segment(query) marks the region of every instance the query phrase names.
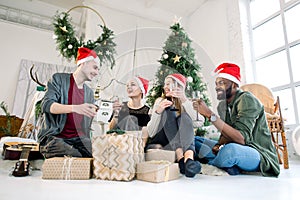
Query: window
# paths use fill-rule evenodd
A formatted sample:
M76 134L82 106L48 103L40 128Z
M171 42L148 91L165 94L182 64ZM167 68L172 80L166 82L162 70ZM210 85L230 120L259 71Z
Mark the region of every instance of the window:
M290 80L288 70L288 65L286 55L284 51L279 52L271 55L263 59L257 60L256 63L256 81L265 85L270 88L275 87L277 87L281 85L289 84Z
M291 63L292 69L293 79L295 82L300 81L300 55L299 57L300 53L300 44L297 45L290 48L290 50ZM300 102L300 101L296 101L299 102Z
M262 55L262 54L277 48L284 46L285 42L284 41L284 36L283 32L281 19L279 15L268 22L254 29L253 32L254 50L256 55ZM276 38L275 40L273 39Z
M256 24L260 21L268 17L274 13L280 10L280 5L278 0L255 0L250 3L251 14L251 18L252 24Z
M300 102L300 86L297 86L295 90L296 90L296 98L297 102ZM300 113L300 106L298 106L298 113Z
M296 40L299 40L300 30L299 22L300 16L300 4L299 4L294 7L290 9L285 12L285 19L287 34L288 42L292 42Z
M250 17L252 29L253 49L254 56L253 61L253 65L255 68L253 71L254 80L267 86L273 91L274 97L279 96L282 110L283 117L287 120L285 125L299 125L300 99L300 57L300 28L299 24L300 14L300 0L250 0Z
M295 124L295 119L294 108L292 98L292 94L290 89L286 89L278 92L274 92L273 94L276 100L277 96L279 96L280 100L281 110L283 118L287 121L284 122L287 124Z

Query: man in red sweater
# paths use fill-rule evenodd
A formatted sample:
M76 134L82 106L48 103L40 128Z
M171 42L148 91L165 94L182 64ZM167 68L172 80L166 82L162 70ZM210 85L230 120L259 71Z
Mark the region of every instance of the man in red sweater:
M94 91L84 83L90 81L99 74L100 62L96 52L87 48L82 47L78 49L76 62L78 66L74 73L70 74L66 73L57 73L52 76L47 85L47 90L42 101L42 110L44 119L41 129L38 134L38 139L40 143L40 149L42 154L47 158L58 156L59 157L66 155L76 157L92 157L90 134L91 125L93 117L96 115L97 108L94 104Z

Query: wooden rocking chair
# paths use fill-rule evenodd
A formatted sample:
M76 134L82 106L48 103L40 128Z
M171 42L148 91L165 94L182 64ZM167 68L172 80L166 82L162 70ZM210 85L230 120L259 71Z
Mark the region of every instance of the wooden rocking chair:
M286 141L286 137L284 129L284 120L282 116L279 97L277 96L276 101L274 98L272 93L270 89L263 85L259 84L246 84L242 86L241 85L241 89L245 91L249 91L250 92L259 99L264 106L265 111L269 129L271 134L272 140L275 146L277 152L279 163L284 165L284 169L288 169L289 167L288 157L288 153Z

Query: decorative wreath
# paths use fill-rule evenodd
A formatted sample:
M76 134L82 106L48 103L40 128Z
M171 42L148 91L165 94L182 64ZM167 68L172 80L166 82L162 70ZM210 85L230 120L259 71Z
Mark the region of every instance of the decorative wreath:
M100 65L102 66L104 62L109 62L112 69L115 64L115 60L114 56L116 52L115 49L116 44L113 42L114 34L111 30L107 28L103 19L99 13L93 9L89 7L85 6L77 6L72 8L67 12L57 13L54 17L54 23L53 21L54 29L54 38L57 44L57 48L63 57L69 60L73 59L76 60L77 55L77 51L79 47L86 47L95 51L100 59ZM102 33L95 41L89 40L86 42L84 42L82 37L78 40L75 35L74 27L71 23L72 20L69 14L69 12L76 8L87 8L93 11L99 16L103 23L103 25L99 25L102 29Z

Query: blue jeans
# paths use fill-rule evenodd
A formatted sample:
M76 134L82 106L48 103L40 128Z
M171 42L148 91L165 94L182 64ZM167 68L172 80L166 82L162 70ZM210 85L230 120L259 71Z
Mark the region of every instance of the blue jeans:
M235 166L239 167L242 171L259 171L260 160L260 156L259 152L255 149L251 147L234 143L229 143L223 146L219 151L216 156L212 151L212 147L218 142L216 141L197 136L195 136L195 145L196 155L201 159L206 159L210 165L213 165L219 168L227 168Z

